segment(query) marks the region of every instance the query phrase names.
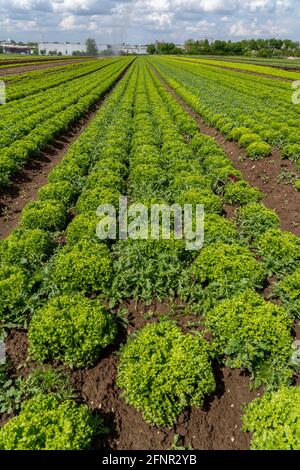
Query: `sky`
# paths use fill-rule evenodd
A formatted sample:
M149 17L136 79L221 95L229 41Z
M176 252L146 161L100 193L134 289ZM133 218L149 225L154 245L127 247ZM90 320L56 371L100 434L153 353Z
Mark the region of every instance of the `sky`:
M0 39L13 39L19 41L59 41L84 42L87 37L95 38L99 43L110 43L147 44L158 40L170 41L180 44L189 38L197 39L202 38L239 40L246 38L263 38L274 37L300 40L300 0L104 0L0 0Z

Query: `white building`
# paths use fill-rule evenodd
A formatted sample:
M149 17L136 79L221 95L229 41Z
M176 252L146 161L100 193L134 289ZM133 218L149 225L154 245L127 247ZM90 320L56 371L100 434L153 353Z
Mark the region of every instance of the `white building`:
M66 56L72 56L74 52L86 53L86 45L82 43L45 43L39 43L38 46L39 54L44 53L44 55L49 55L55 53L60 54ZM136 45L134 46L122 44L96 44L100 55L110 55L133 54L141 55L143 54L147 54L147 46Z
M39 43L38 46L38 50L40 55L45 50L44 55L50 55L50 53L54 53L60 54L66 56L72 56L74 52L82 52L82 53L86 52L86 48L85 44L77 43Z
M147 46L137 45L133 46L129 45L124 45L123 48L123 52L126 54L143 55L147 54Z

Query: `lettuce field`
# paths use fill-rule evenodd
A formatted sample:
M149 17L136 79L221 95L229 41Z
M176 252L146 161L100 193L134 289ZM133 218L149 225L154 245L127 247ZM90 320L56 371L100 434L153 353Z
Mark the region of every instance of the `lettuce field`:
M73 450L96 449L129 450L300 450L300 172L300 106L292 103L292 82L300 79L300 73L264 65L217 60L157 56L140 58L122 57L89 60L3 76L6 86L6 101L0 108L0 450ZM124 198L135 208L204 206L204 242L200 249L188 250L185 238L172 234L167 239L160 230L156 238L144 232L134 237L123 237L121 227L115 227L115 238L99 239L97 228L104 221L98 206L113 207L117 218L121 220L120 199ZM191 227L198 221L192 216Z

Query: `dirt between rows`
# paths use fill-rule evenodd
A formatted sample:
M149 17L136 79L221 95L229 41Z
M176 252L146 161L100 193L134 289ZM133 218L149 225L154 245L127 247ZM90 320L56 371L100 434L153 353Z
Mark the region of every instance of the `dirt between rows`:
M281 160L280 150L273 148L271 156L257 161L250 160L247 156L245 151L235 142L228 141L221 133L214 128L207 125L203 119L165 82L155 69L154 71L161 80L165 87L184 109L187 112L193 117L198 124L200 132L212 137L230 158L236 169L240 170L245 180L254 186L260 189L264 195L263 202L268 208L274 209L280 218L282 230L289 231L300 237L300 192L296 191L291 182L294 177L300 178L300 172L297 171L294 164L288 160Z
M0 69L0 77L4 77L9 75L20 74L37 70L48 69L57 67L61 66L70 65L73 63L78 63L83 62L87 59L73 59L75 60L60 61L53 63L43 63L39 64L27 65L16 67L12 67Z

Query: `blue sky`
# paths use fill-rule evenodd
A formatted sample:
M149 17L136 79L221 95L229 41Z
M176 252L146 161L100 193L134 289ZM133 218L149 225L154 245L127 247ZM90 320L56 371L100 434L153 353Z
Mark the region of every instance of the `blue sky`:
M0 0L0 39L32 40L37 41L83 41L88 37L94 37L98 42L111 43L125 42L133 44L154 42L156 39L180 43L189 38L199 38L203 37L238 40L243 38L274 37L289 38L300 41L300 0L119 0Z

